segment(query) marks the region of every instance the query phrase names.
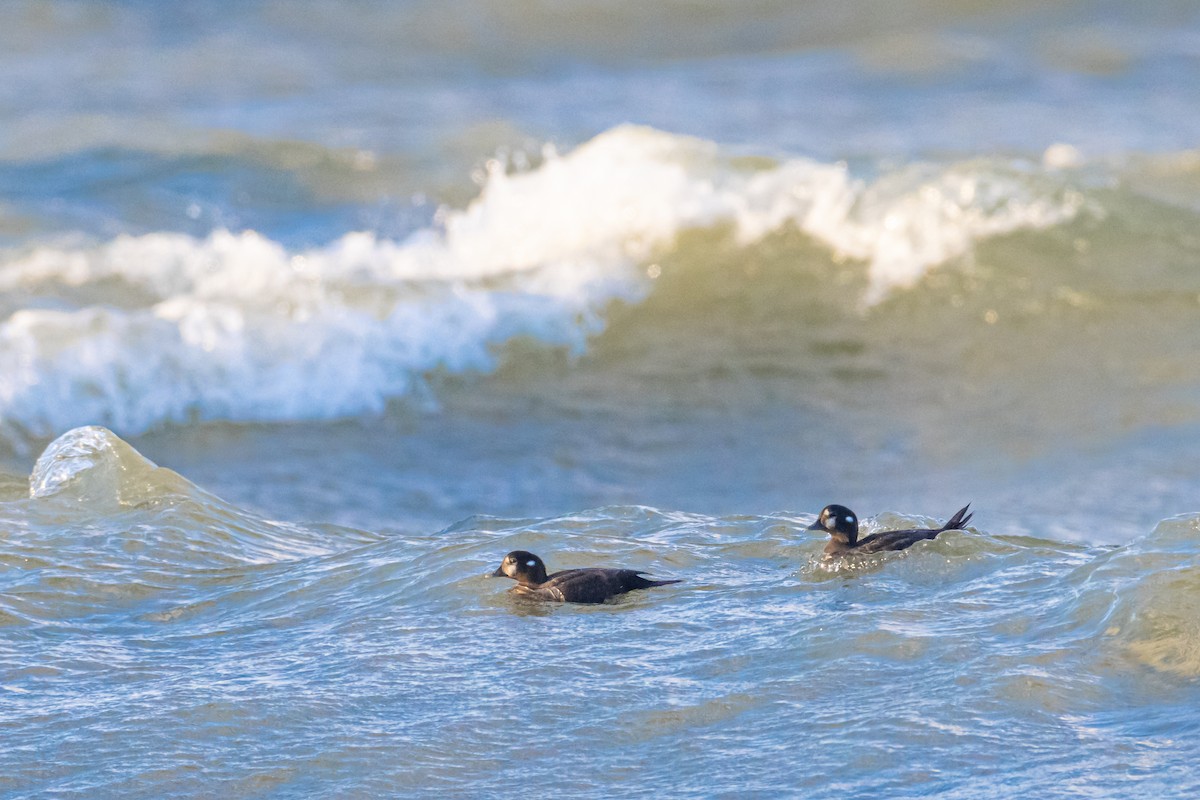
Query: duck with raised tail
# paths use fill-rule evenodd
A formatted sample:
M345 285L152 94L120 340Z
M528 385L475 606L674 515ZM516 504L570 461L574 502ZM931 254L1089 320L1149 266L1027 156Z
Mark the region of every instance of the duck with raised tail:
M973 516L968 511L970 504L959 510L939 529L909 529L878 532L859 539L858 519L854 512L842 505L832 504L822 509L817 519L808 529L826 531L831 537L824 551L826 559L861 553L866 554L879 552L904 550L919 541L936 538L940 534L948 530L963 530Z

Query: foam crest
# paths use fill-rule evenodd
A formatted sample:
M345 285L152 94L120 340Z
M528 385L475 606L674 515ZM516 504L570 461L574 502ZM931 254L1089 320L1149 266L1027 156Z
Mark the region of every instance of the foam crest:
M37 248L0 266L0 291L34 299L0 323L0 432L14 442L86 424L104 424L129 434L169 422L216 418L257 421L326 418L380 412L390 400L410 393L430 374L493 370L501 347L517 337L581 352L589 337L603 329L605 308L615 299L637 303L651 287L641 268L688 229L728 226L745 246L792 225L845 256L865 262L870 278L867 303L916 282L932 266L965 254L982 238L1019 229L1055 225L1077 213L1080 201L1014 170L987 164L904 170L871 183L851 177L845 164L734 159L710 142L624 125L562 156L548 150L540 167L511 175L493 161L480 196L465 209L440 211L438 224L397 242L353 232L324 247L293 252L255 232L216 231L204 239L168 233L121 237L92 249Z

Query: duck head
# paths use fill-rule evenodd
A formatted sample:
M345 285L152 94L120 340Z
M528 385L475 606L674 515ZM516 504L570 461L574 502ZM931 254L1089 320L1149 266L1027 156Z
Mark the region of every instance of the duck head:
M505 556L500 565L491 575L495 577L509 577L523 584L540 584L546 581L547 576L545 565L538 556L529 552L519 550L510 552Z
M835 504L831 504L822 509L817 519L808 529L825 531L834 539L852 546L856 544L858 536L858 520L856 514L847 507Z

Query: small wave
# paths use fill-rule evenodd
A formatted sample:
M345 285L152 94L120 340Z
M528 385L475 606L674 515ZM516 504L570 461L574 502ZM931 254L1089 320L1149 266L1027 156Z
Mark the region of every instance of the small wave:
M1087 606L1103 611L1103 638L1114 643L1132 660L1162 673L1186 679L1200 679L1200 515L1191 514L1163 521L1148 535L1111 552L1098 566L1085 588L1085 598L1095 595Z
M1010 231L1058 225L1079 213L1083 200L1051 178L993 162L903 168L871 182L853 177L845 164L736 158L710 142L632 126L616 128L562 156L549 149L538 168L510 174L499 161L490 162L481 195L465 209L439 212L439 225L394 242L369 233L350 233L326 247L294 252L254 231L217 231L202 239L171 233L125 236L89 249L35 248L0 265L0 288L10 296L8 316L0 324L0 433L15 443L87 424L102 424L127 434L195 419L266 421L331 418L379 412L394 398L410 395L433 373L489 372L497 367L501 346L519 338L579 353L605 325L604 312L614 300L639 303L653 287L646 267L687 229L726 228L745 246L787 226L798 229L836 253L867 265L867 304L918 281L932 266L965 255L979 240Z
M30 478L29 500L25 506L32 532L18 544L37 549L36 540L41 539L41 557L65 563L73 553L104 567L118 567L120 562L171 570L202 570L243 565L268 564L330 554L379 540L379 536L349 529L311 529L290 523L270 521L231 505L200 488L172 470L159 467L106 428L91 426L72 430L52 442L39 457Z

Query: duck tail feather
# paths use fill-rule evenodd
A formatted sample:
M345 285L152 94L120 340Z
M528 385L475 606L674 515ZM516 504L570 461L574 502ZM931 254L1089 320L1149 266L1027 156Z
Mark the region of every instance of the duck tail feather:
M973 513L967 513L970 507L969 503L951 517L943 527L943 530L963 530L973 517Z

